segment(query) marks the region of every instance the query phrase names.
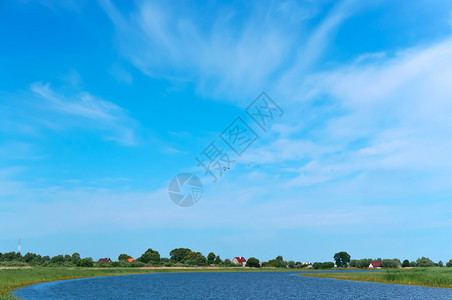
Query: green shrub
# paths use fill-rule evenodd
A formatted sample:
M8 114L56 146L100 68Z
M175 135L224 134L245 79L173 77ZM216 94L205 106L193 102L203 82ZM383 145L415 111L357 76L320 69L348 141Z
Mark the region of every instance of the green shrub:
M259 268L260 266L259 260L257 258L251 257L250 257L246 263L246 267L254 267Z
M94 265L92 258L84 258L80 260L80 265L78 266L83 267L93 267Z
M130 266L133 267L145 267L145 263L144 263L140 261L133 261Z
M0 262L0 266L5 267L21 267L28 266L30 265L25 262L19 261L3 261L5 262Z
M316 262L313 264L313 268L316 269L329 269L334 268L334 263L332 262Z

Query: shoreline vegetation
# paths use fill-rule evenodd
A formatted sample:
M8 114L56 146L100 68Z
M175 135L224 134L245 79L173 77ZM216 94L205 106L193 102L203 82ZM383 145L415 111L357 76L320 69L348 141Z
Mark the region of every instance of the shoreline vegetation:
M343 273L324 272L320 273L316 272L305 274L297 274L303 276L321 278L326 278L342 280L363 281L390 284L394 284L413 285L427 287L448 288L452 288L452 268L446 268L432 267L430 268L412 268L392 270L384 270L384 272L378 272L366 271Z
M93 277L174 272L196 272L293 271L310 272L306 276L387 283L395 283L417 285L432 287L452 288L452 259L444 265L442 261L436 263L425 257L419 258L415 261L392 259L352 259L348 253L343 251L333 254L334 262L315 262L285 261L282 256L263 262L254 257L236 257L232 259L222 259L211 251L207 256L187 248L177 248L170 251L168 258L160 256L159 252L149 248L140 257L134 258L127 254L120 254L115 262L107 257L96 261L90 257L82 258L79 253L52 256L43 256L33 253L22 254L14 252L0 253L0 298L13 299L12 291L19 288L34 284L52 281ZM353 270L355 273L332 273L325 270ZM383 272L375 272L371 271L381 268ZM324 273L318 273L317 270L324 270Z
M152 267L130 268L112 268L94 267L90 268L70 267L7 267L0 269L0 299L15 299L11 292L17 289L31 285L54 281L109 276L132 275L159 273L224 272L275 272L297 271L293 269L268 267L264 268L210 267ZM414 285L427 287L452 288L452 268L444 268L432 267L430 268L414 268L394 270L359 270L352 268L340 268L339 271L356 271L344 273L327 271L337 271L338 269L334 269L321 271L309 269L298 270L306 273L297 275L302 276L371 282L391 284L397 284Z

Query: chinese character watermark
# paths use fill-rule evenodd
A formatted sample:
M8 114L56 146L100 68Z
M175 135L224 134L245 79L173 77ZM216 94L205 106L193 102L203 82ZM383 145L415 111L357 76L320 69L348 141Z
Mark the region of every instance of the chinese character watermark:
M213 141L200 153L201 159L195 156L195 160L198 162L197 167L202 166L205 171L205 175L210 174L214 179L214 183L219 179L217 178L222 176L223 171L230 169L231 164L236 161L230 159L229 154L222 149L216 146Z
M259 137L239 116L220 134L220 138L239 156L241 156Z
M189 173L182 173L173 178L169 184L168 191L171 200L177 205L184 207L192 206L200 200L203 192L203 187L200 179L193 174ZM204 168L204 175L211 175L213 182L217 182L224 172L231 169L232 164L237 161L232 159L228 152L213 141L195 158L196 166ZM218 137L239 157L254 143L261 137L241 117L237 117ZM280 117L284 114L283 110L263 91L245 110L246 114L259 126L260 130L267 132L273 121Z
M262 130L266 132L269 126L273 120L277 117L281 117L284 113L282 109L263 91L245 110L248 115L259 125Z

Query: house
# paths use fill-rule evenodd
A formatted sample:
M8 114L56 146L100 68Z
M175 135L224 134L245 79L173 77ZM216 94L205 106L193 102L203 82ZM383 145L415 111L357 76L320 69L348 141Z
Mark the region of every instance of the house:
M381 267L381 262L371 262L368 268L375 268L380 269Z
M129 258L128 261L130 263L136 260L133 258Z
M98 260L98 263L107 263L113 261L109 258L102 258Z
M241 264L244 268L246 264L246 259L243 257L235 257L232 261L232 263L237 264Z

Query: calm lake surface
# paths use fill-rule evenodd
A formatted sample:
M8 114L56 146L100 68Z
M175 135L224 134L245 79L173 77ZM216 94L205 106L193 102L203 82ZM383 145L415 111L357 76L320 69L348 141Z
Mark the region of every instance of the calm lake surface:
M24 299L285 299L289 298L306 299L452 299L452 289L434 288L349 281L332 279L304 277L295 275L304 272L220 272L216 273L155 273L151 274L90 278L44 283L23 288L16 291L15 296Z

